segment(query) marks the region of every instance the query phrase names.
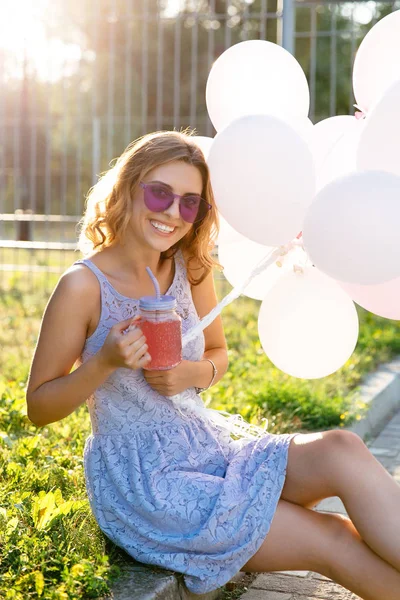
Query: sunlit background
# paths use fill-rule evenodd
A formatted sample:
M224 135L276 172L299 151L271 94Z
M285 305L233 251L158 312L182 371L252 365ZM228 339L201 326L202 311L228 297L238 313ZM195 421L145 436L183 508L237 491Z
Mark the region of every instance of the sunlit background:
M82 213L87 191L131 141L146 132L162 129L194 127L199 135L213 136L215 132L207 114L205 92L207 77L214 60L228 47L245 39L266 39L284 46L297 57L308 78L311 96L310 117L314 123L333 114L354 114L351 72L357 47L369 28L379 19L400 6L399 2L293 0L58 0L1 0L0 39L0 121L1 131L0 166L0 286L5 284L1 274L25 271L31 273L48 269L50 252L57 252L57 258L51 261L51 270L62 271L65 265L65 251L75 247L77 223Z

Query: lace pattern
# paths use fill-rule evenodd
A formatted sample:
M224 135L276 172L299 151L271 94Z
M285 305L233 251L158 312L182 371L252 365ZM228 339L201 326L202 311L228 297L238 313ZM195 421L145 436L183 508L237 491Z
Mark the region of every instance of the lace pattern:
M180 412L170 398L161 395L148 385L141 370L118 369L87 399L93 431L86 441L84 452L85 480L92 511L103 533L138 561L183 573L185 582L190 591L201 594L218 588L230 580L259 548L269 529L284 482L289 444L294 434L275 435L269 434L255 440L233 440L226 429L217 425L191 408L193 402L201 408L205 405L192 387L182 396L190 401ZM76 262L85 264L98 277L101 294L101 316L96 330L86 341L81 358L83 363L99 350L113 325L136 314L138 310L138 300L122 296L115 290L102 272L88 259ZM175 257L175 277L168 293L175 295L184 333L200 321L192 299L183 256L179 251ZM183 348L183 359L200 361L204 352L204 337L202 333Z

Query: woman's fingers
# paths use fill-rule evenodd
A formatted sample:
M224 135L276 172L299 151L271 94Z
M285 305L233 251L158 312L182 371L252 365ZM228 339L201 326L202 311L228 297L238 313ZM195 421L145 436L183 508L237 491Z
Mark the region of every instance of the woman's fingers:
M139 360L138 363L140 367L142 367L149 363L151 360L151 359L150 355L146 352Z
M131 352L135 352L138 350L144 349L148 350L148 345L146 344L146 340L145 336L142 335L142 336L128 345L129 349Z

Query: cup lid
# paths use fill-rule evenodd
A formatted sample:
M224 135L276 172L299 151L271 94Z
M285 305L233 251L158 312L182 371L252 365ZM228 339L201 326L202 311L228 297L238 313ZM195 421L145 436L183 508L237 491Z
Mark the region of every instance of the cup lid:
M162 311L167 310L172 310L176 308L176 299L174 296L166 295L161 295L159 300L157 300L156 296L144 296L139 299L139 308L145 310L153 310L151 311L160 310Z

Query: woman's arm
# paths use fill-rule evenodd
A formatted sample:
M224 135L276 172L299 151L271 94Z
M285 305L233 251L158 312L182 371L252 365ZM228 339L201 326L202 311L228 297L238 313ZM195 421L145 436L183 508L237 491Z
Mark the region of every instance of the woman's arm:
M26 397L29 419L39 427L64 418L78 408L105 379L109 373L100 363L97 355L71 373L72 367L81 354L85 341L92 311L96 312L96 299L99 303L99 286L85 267L74 267L62 276L51 297L45 310L30 372Z
M132 318L112 326L101 350L71 373L71 369L82 353L92 315L96 315L96 325L100 314L100 288L96 277L85 267L76 266L66 272L60 280L49 301L44 314L39 337L31 367L26 397L29 419L39 427L63 419L77 409L116 368L123 367L135 369L147 362L144 358L147 350L144 338L138 329L122 334L132 321Z

